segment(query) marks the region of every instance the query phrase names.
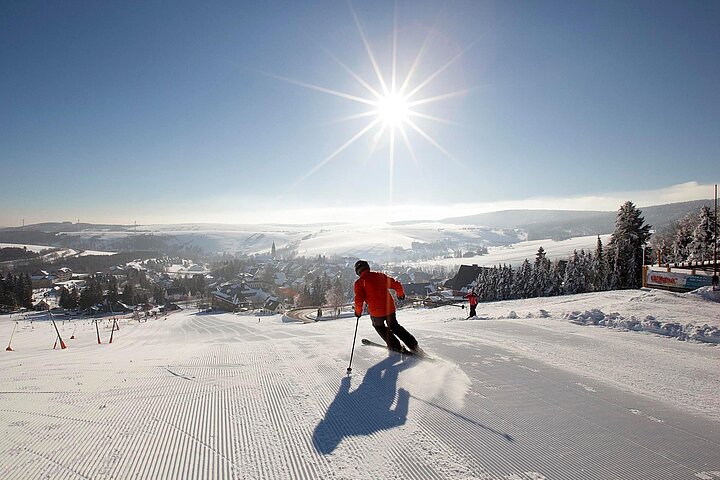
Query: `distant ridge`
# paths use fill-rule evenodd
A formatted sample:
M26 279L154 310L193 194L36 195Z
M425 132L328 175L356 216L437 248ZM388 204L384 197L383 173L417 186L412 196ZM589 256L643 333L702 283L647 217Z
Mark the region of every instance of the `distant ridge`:
M68 232L72 232L80 230L108 230L112 229L118 231L122 231L132 229L132 225L97 224L85 223L75 223L67 221L65 222L49 222L12 227L0 227L0 230L8 232L15 231L27 231L51 233Z
M58 222L50 222L0 229L0 243L27 244L91 250L176 252L185 249L209 252L256 253L269 248L274 241L278 246L289 245L301 252L323 253L322 238L331 230L335 250L341 245L356 245L361 237L364 243L358 251L367 256L376 250L391 251L397 245L406 250L415 242L434 248L471 250L488 245L513 243L519 239L536 240L564 240L575 237L602 235L613 232L617 211L535 210L506 210L460 217L450 217L439 220L424 220L392 222L392 226L397 244L385 245L386 240L368 234L368 229L361 225L331 223L299 224L185 224L123 225ZM702 205L712 206L712 200L695 201L640 207L646 222L659 232L689 213L697 213ZM341 226L336 233L332 231L337 224ZM343 246L344 250L352 253L350 247Z
M477 225L483 225L496 228L518 228L524 230L528 233L528 240L549 238L556 239L565 239L578 236L597 235L612 233L617 215L617 211L540 210L508 210L461 217L452 217L441 220L442 223ZM708 199L640 207L646 222L656 229L664 228L679 220L689 213L696 212L703 206L711 206L715 201Z

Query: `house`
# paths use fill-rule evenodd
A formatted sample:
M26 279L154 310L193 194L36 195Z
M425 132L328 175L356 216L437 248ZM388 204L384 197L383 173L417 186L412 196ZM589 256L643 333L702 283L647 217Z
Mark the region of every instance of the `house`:
M263 306L263 311L269 313L281 313L285 311L285 307L284 303L277 298L278 297L268 297L265 302Z
M461 265L457 274L452 278L446 281L443 285L446 288L458 291L466 290L470 285L475 283L479 275L483 269L488 269L488 267L481 267L476 264L471 265Z
M43 270L39 270L30 275L33 288L50 288L55 281L57 277Z
M428 282L424 282L422 283L403 283L402 286L406 296L426 297L430 292L434 291L434 287Z
M211 293L211 306L220 310L235 312L236 311L245 310L251 308L251 303L242 291L242 285L229 283L222 285L216 290Z
M62 267L58 269L54 273L57 279L56 281L59 282L65 282L71 280L73 274L72 270L67 267Z
M49 310L50 306L45 300L41 300L33 306L34 310L39 311L44 311Z

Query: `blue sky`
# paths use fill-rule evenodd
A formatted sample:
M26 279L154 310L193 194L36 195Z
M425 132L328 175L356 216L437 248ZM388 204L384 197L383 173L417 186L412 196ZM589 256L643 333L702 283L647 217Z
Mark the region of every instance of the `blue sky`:
M238 223L436 218L503 208L557 208L616 209L624 199L643 205L709 197L720 175L720 2L603 2L417 1L154 2L55 2L7 1L0 4L0 160L2 170L0 226L60 220L127 223L212 222ZM394 50L397 89L418 57L406 92L422 84L410 101L433 100L412 107L414 127L403 122L381 130L382 121L337 153L378 115L347 119L375 108L338 94L371 100L383 90L362 37L390 91Z

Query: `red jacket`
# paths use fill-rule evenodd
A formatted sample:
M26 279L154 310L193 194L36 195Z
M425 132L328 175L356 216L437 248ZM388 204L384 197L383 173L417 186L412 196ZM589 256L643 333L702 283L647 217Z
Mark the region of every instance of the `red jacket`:
M475 293L471 292L467 294L466 293L465 298L468 298L470 306L479 304L478 303L478 297Z
M382 273L368 270L362 272L360 278L354 283L355 305L355 312L356 316L361 316L364 301L367 303L369 312L372 317L381 317L386 316L396 311L394 301L388 290L393 288L399 297L404 297L404 291L400 282Z

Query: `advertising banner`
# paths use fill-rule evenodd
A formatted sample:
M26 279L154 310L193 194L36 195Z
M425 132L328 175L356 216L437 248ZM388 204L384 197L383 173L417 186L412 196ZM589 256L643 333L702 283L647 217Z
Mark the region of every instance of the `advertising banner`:
M646 280L647 287L658 287L689 291L702 287L712 285L712 277L708 275L694 275L676 272L653 271L648 269Z

